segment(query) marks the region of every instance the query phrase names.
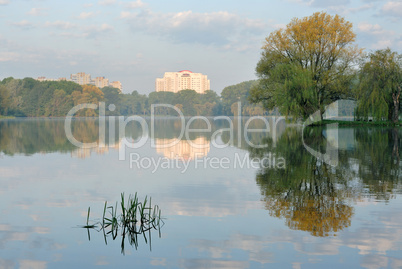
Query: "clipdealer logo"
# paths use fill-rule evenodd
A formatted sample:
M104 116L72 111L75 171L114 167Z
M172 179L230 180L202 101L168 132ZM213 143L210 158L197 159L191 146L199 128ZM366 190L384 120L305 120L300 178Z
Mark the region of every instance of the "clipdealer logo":
M159 148L170 148L175 146L183 139L192 147L196 149L201 149L206 147L206 145L196 144L189 138L191 133L212 133L210 118L199 116L190 117L186 124L186 119L182 112L175 106L168 104L151 104L151 125L149 126L145 118L138 116L120 117L108 116L109 128L109 143L112 144L116 142L115 124L117 119L119 127L117 136L121 144L119 151L119 160L125 161L127 157L127 149L137 149L143 147L148 141L149 137L155 137L155 109L159 107L169 108L175 110L181 123L180 136L169 143L158 145ZM68 139L71 143L79 148L85 149L99 147L105 147L106 143L106 104L102 102L98 104L80 104L71 109L67 115L65 121L65 132ZM275 156L271 153L266 154L269 158L265 157L261 160L251 159L249 155L246 155L248 161L240 160L238 155L233 159L226 157L221 158L213 157L196 158L190 162L191 160L180 160L179 155L173 158L159 157L161 158L142 157L137 153L130 153L130 168L136 167L140 169L160 169L175 168L179 169L184 168L186 172L191 162L198 167L205 167L225 169L241 167L254 167L258 162L260 167L272 169L284 169L286 166L286 161L283 157ZM248 134L260 132L270 133L272 137L276 137L277 125L280 121L285 120L285 117L272 117L272 129L267 118L260 116L249 117L245 123L243 129L241 122L242 116L231 118L227 116L212 117L212 121L223 120L228 121L229 127L216 130L211 136L211 142L214 147L218 149L229 147L233 147L235 144L240 147L242 143L242 136L248 146L252 148L267 148L268 144L260 145L253 144L248 138ZM72 129L72 121L76 113L83 109L99 109L99 142L85 143L79 141L73 136ZM326 153L321 153L315 150L306 144L304 138L304 132L306 127L322 119L318 110L304 122L302 128L302 142L307 151L318 159L334 167L338 166L338 149L337 124L331 124L326 127L334 129L332 143L327 142ZM127 125L131 122L137 122L141 126L142 134L139 139L133 141L124 136ZM249 124L256 120L264 121L265 129L250 129ZM192 129L191 124L196 120L200 120L206 123L206 129ZM228 142L224 144L217 143L217 137L224 132L228 132L229 136ZM241 115L241 103L238 101L237 115ZM110 104L108 107L109 111L115 111L115 106ZM156 148L155 142L152 138L150 142L152 148ZM237 121L237 131L234 127L234 121Z

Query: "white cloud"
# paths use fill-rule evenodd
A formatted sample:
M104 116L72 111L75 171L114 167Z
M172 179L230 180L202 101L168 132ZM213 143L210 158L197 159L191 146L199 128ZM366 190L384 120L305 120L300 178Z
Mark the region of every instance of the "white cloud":
M373 24L375 25L366 22L362 22L358 24L358 29L362 32L373 34L384 34L385 32L382 27L378 24Z
M286 24L274 24L273 27L275 29L277 29L286 28Z
M0 5L7 5L11 2L9 0L0 0Z
M107 257L101 256L102 257L97 257L96 265L101 266L109 265L110 264L107 260Z
M89 38L96 38L100 35L108 34L108 33L113 31L114 29L115 28L110 25L105 23L99 26L92 25L84 28L83 35L84 37Z
M130 13L132 12L122 11L120 15L121 18L125 19L126 18L130 18L132 14Z
M382 49L393 46L395 42L396 35L394 31L384 29L378 24L371 24L366 22L362 22L358 24L358 29L366 40L366 43L369 44L369 48L374 49Z
M50 33L53 35L58 35L65 38L70 39L82 38L85 37L84 34L75 32L71 33L72 32L60 32L56 33Z
M311 2L311 6L315 7L319 7L323 8L337 6L350 4L350 0L314 0L312 1Z
M105 5L103 6L112 5L116 3L116 0L102 0L97 3L100 5Z
M194 240L189 247L196 248L198 252L203 253L207 253L208 257L214 260L221 259L232 255L234 250L240 250L244 251L248 254L249 260L262 264L270 263L274 261L273 254L272 252L268 252L265 248L266 238L262 238L258 236L243 234L234 234L227 240L221 241L203 240L205 239L198 240ZM237 268L235 264L228 264L228 267L223 268ZM248 268L243 263L239 268Z
M375 6L372 4L366 4L361 6L353 8L349 8L345 6L333 6L329 8L328 7L328 11L345 16L351 13L356 13L368 10L373 8Z
M140 8L144 7L146 5L140 0L136 0L138 1L134 1L126 3L125 6L127 8L133 9Z
M346 5L350 3L350 0L290 0L288 1L299 3L297 4L301 4L314 7L327 8L331 7L342 6Z
M57 21L53 22L46 22L45 25L47 27L54 27L60 30L67 30L62 32L60 31L50 34L60 36L70 39L91 38L96 38L102 34L109 34L114 31L114 27L108 24L104 23L100 25L82 25L78 27L79 25L69 22L63 21ZM75 31L67 31L73 29Z
M111 26L105 23L101 25L100 30L103 31L107 31L115 29Z
M80 19L85 19L95 17L97 14L93 12L83 12L77 17Z
M388 1L381 9L380 15L393 16L397 17L400 19L402 16L402 1Z
M0 174L5 178L16 178L20 175L20 171L19 171L15 169L9 168L3 167L5 168L0 168ZM12 53L6 52L1 52L0 55L0 61L5 61L4 59L11 59L17 55ZM2 43L1 43L3 49L7 44L8 42L0 36L0 40ZM5 43L3 44L2 44L3 42ZM0 230L1 232L1 227Z
M248 19L235 14L224 11L207 13L196 13L191 11L187 11L175 13L155 13L146 9L144 9L139 12L131 12L125 11L121 12L120 17L127 20L133 31L139 31L160 36L171 40L177 43L197 43L207 45L213 45L224 46L240 40L244 41L250 36L262 36L265 32L267 26L262 20Z
M34 233L43 234L47 234L51 232L49 231L51 231L49 227L33 227L32 230Z
M23 20L19 22L10 23L14 26L24 29L30 29L34 27L34 25L30 22L26 20Z
M57 28L66 30L67 29L71 29L76 27L76 25L70 22L64 21L56 21L54 22L46 22L45 25L47 27L55 27Z
M371 24L366 22L362 22L358 24L358 30L369 35L382 36L382 38L394 38L396 33L394 31L390 30L383 29L379 24Z
M46 261L28 260L21 260L20 263L20 269L29 269L27 268L34 269L43 269L47 268L47 263Z
M393 40L387 39L389 40L378 40L376 43L372 44L372 48L375 49L384 49L390 47L394 44Z
M46 12L43 11L46 9L42 8L32 8L28 13L27 11L27 15L38 16L42 16L46 15Z

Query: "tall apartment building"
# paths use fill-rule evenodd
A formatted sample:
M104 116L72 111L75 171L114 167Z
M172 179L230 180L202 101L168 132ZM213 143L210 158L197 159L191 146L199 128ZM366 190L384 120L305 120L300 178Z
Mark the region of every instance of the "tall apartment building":
M35 79L41 82L46 81L71 81L76 83L80 85L94 85L99 88L108 87L108 86L113 87L119 89L121 94L122 89L122 85L120 81L114 81L109 83L109 79L105 78L104 76L102 77L96 77L95 79L91 79L91 75L84 72L79 72L81 73L71 74L69 80L64 77L61 77L57 79L49 78L42 76Z
M91 79L91 75L84 72L80 72L76 74L71 74L70 77L71 81L72 81L80 85L84 85L91 84L92 80Z
M70 81L72 81L80 85L85 85L89 84L94 85L99 88L107 87L108 86L112 87L117 88L121 91L122 89L122 85L120 81L114 81L109 83L109 79L108 79L104 77L97 77L93 80L92 78L91 80L91 75L84 72L79 72L81 73L71 74L70 77ZM37 78L40 79L42 78Z
M109 86L109 79L108 79L104 77L96 77L94 81L94 85L99 88L101 88Z
M39 77L35 80L41 81L39 82L48 81L65 81L68 80L64 77L63 77L56 79L51 78L47 78L43 76Z
M122 85L120 81L113 81L111 82L110 82L109 86L115 88L120 89L118 90L122 91Z
M200 73L194 73L188 70L184 70L179 72L166 72L163 78L156 78L155 89L158 92L163 91L172 92L176 93L182 90L189 89L196 91L198 93L205 93L205 91L210 90L210 80L208 80L207 76Z

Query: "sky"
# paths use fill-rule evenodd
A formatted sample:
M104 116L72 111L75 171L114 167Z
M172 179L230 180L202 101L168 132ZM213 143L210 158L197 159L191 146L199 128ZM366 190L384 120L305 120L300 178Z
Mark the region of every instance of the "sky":
M324 11L332 15L338 14L353 23L353 29L357 35L356 44L367 52L388 47L402 54L402 0L385 1L367 0L250 0L246 1L228 0L179 1L175 0L140 0L132 1L110 0L71 0L67 1L55 0L0 0L0 80L10 76L17 78L44 76L50 78L69 77L71 73L84 72L89 73L93 77L104 76L111 81L117 80L122 82L124 93L130 93L135 90L142 94L148 94L155 90L155 79L163 76L164 72L187 70L207 75L211 82L211 89L219 93L225 87L256 78L255 67L261 55L261 47L269 33L285 26L295 17L301 18L311 15L315 12Z

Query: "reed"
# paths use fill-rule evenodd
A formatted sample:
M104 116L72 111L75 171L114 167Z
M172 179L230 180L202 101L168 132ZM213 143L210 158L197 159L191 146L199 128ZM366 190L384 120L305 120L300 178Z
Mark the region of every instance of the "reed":
M81 227L86 228L93 229L97 227L96 225L90 225L89 222L90 211L90 207L88 207L87 219L86 223L87 224Z
M121 230L122 242L122 252L124 255L124 241L127 236L130 245L134 245L137 250L138 244L138 235L143 235L146 243L148 242L145 232L149 232L149 239L151 230L159 230L159 237L161 237L160 229L165 224L161 216L161 210L158 205L152 206L152 200L146 196L142 202L139 201L137 193L129 196L127 200L125 198L125 194L121 192L120 207L116 201L115 206L108 206L107 201L105 202L101 221L94 224L89 224L90 218L90 207L88 210L86 225L81 227L83 228L92 229L99 231L103 231L106 245L107 243L107 237L110 236L115 240ZM120 210L118 215L118 207ZM99 224L100 229L97 228Z

